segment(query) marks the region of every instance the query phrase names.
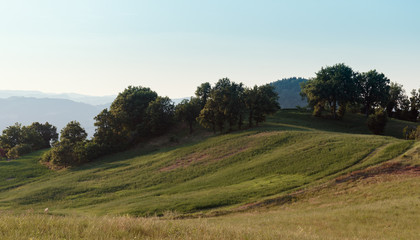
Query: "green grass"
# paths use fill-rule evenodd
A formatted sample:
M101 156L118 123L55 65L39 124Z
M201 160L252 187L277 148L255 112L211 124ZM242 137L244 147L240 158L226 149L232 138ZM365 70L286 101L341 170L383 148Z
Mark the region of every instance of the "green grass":
M173 213L169 212L162 218L136 218L125 216L90 216L76 215L58 216L46 214L37 214L30 211L18 214L9 212L0 212L0 239L12 239L356 239L418 239L420 232L418 228L420 221L420 185L419 176L384 174L365 179L340 183L329 182L327 186L309 191L303 194L294 202L268 208L260 208L250 211L218 217L186 219L172 219Z
M258 128L207 137L199 134L191 137L180 135L174 136L184 142L179 145L169 141L173 136L164 136L143 147L103 158L98 161L78 167L56 171L49 170L38 163L42 150L17 160L0 162L0 239L203 239L415 239L420 234L418 227L420 220L420 183L418 175L402 174L383 174L337 183L335 179L356 170L363 171L390 160L413 166L420 166L420 144L396 138L407 122L391 120L386 131L387 136L372 136L363 124L365 116L349 114L343 121L314 118L309 113L285 110L278 113ZM170 219L174 217L207 217L188 219ZM145 218L135 216L157 216L164 218L151 217ZM49 213L43 213L45 208L49 208Z
M38 160L39 156L45 151L37 151L39 152L32 153L15 160L9 160L11 161L4 160L0 160L0 192L15 188L28 183L35 181L48 175L50 171L45 167L39 164Z
M18 182L20 187L0 192L0 209L30 210L41 211L48 206L52 213L61 214L75 213L112 214L126 214L137 216L159 215L169 210L185 214L214 211L229 211L241 205L289 193L299 189L321 183L350 171L362 168L388 160L402 153L411 146L412 142L389 137L346 133L354 123L347 119L342 122L322 119L313 119L309 114L295 111L282 111L259 128L205 138L201 141L195 141L179 146L170 146L152 150L139 149L113 155L83 166L47 174L27 182L23 181ZM34 163L41 151L18 161ZM21 170L17 165L15 171L19 175ZM36 165L45 172L49 171ZM354 122L360 121L356 116Z

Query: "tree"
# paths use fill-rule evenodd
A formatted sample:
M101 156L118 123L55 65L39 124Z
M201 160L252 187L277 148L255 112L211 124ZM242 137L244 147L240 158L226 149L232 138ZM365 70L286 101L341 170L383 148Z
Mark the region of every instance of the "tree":
M171 127L173 123L174 117L175 108L173 102L167 97L157 97L154 101L150 102L148 107L146 110L146 125L149 132L154 135L158 135L162 134Z
M66 138L60 140L60 142L57 142L54 146L49 152L50 153L43 156L43 161L47 161L54 165L66 167L74 165L78 163L79 163L79 161L74 151L76 143Z
M302 84L302 95L306 97L309 103L314 109L314 115L320 115L320 112L327 103L327 105L333 118L337 120L337 108L339 105L342 109L349 103L356 102L358 96L356 75L351 68L343 64L335 64L337 65L324 67L316 73L316 77Z
M253 127L253 122L256 109L258 106L258 86L256 85L252 88L246 88L244 94L244 101L248 114L248 123L249 127Z
M410 101L410 105L409 120L415 122L416 122L419 114L420 106L420 88L418 92L414 89L411 91L411 95L409 99Z
M156 92L153 91L149 88L128 86L123 92L118 94L117 98L113 102L110 108L110 112L113 116L115 123L114 127L118 127L118 131L113 131L118 134L117 138L123 140L122 145L129 146L139 139L143 137L148 133L147 124L145 123L146 117L146 110L151 102L155 100L158 96Z
M7 127L5 130L4 129L0 138L1 142L3 148L8 149L10 149L19 144L22 143L22 125L19 123L15 123L14 125Z
M215 134L216 132L216 128L218 115L220 114L217 108L217 104L216 103L213 99L209 99L204 107L200 112L199 116L196 120L200 123L199 124L206 128L210 128L212 129Z
M264 122L266 118L266 115L274 114L276 112L280 109L280 107L278 103L278 97L277 93L274 92L274 87L270 85L266 84L268 85L263 85L257 88L257 95L254 113L254 119L256 123L257 127L260 122Z
M128 140L124 138L125 134L122 134L123 128L119 123L118 125L118 120L116 116L114 116L111 112L105 109L94 118L95 122L94 124L96 128L95 131L93 141L99 145L103 150L104 154L124 149L126 147L126 143L124 143Z
M37 148L40 149L47 148L51 147L51 144L57 141L58 137L57 128L47 122L44 124L42 124L38 122L34 122L27 128L32 129L42 138L42 144Z
M387 112L389 117L396 117L401 114L401 111L404 99L406 98L406 96L402 85L397 83L392 82L390 83L389 94L389 100L386 109Z
M187 99L182 100L181 103L178 104L175 109L175 115L178 120L182 121L187 123L189 127L190 135L193 131L193 125L200 113L201 109L201 102L199 98L197 98L191 97L189 100Z
M358 80L360 94L360 98L361 102L364 106L364 111L367 117L371 113L374 108L379 107L386 107L389 102L390 96L390 90L389 79L385 77L384 73L379 73L375 70L371 70L371 71L358 75Z
M82 142L82 141L86 140L87 135L86 131L82 128L79 122L75 121L72 121L68 123L61 131L60 141L68 140L70 142L68 143L74 144L78 142Z
M213 126L214 124L218 127L220 132L223 132L224 127L226 122L228 123L230 132L235 125L242 125L242 115L243 97L242 97L244 90L242 83L238 84L232 82L227 78L221 78L215 85L211 90L208 98L199 116L199 121L203 126L208 127Z
M48 147L44 147L44 142L42 136L33 128L25 126L23 126L22 129L22 139L20 144L25 144L30 145L33 150L37 150L45 148L47 148Z
M202 83L201 85L197 87L197 89L195 93L196 97L199 98L199 99L201 103L201 109L204 108L205 104L206 104L207 100L208 99L212 88L211 87L210 83L206 82L207 83Z
M214 132L217 126L219 130L222 133L226 122L229 126L229 132L236 126L240 129L243 124L244 116L248 112L248 118L249 126L252 127L254 120L257 124L266 120L265 119L266 115L274 113L279 109L277 93L274 91L274 87L268 84L259 87L249 88L245 89L242 83L239 84L232 82L227 78L223 78L218 81L212 89L209 97L204 107L201 111L198 120L201 125L207 128L212 128Z

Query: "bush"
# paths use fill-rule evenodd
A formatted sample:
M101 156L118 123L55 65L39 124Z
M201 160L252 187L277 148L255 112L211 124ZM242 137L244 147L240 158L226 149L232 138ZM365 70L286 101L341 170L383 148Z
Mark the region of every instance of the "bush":
M414 140L420 140L420 125L416 127L418 128L411 126L406 126L403 130L403 135L405 139Z
M16 159L21 156L29 153L32 152L32 148L31 145L27 144L19 144L9 150L6 155L7 155L7 158L12 159Z
M52 158L52 153L51 149L49 150L42 155L40 159L41 162L51 162Z
M383 134L384 132L385 127L388 120L387 114L384 109L380 108L376 110L375 113L369 116L367 121L367 125L370 131L374 133L375 134Z

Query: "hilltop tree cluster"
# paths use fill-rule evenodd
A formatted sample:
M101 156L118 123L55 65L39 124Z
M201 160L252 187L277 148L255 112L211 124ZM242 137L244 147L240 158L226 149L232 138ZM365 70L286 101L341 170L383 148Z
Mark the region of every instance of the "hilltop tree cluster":
M316 73L316 77L308 81L301 84L302 91L301 95L307 98L309 106L313 108L313 114L320 117L324 110L329 111L332 118L337 119L341 119L348 108L358 109L367 116L374 114L374 116L369 117L368 125L374 133L380 133L382 132L388 117L411 121L417 121L419 115L420 105L420 90L413 90L409 99L405 94L402 85L391 82L383 73L379 73L375 70L361 73L355 71L351 68L343 64L338 64L322 68ZM385 114L380 113L382 110Z
M301 95L307 98L309 106L313 108L313 114L320 117L324 110L329 111L332 118L337 119L342 118L348 107L357 108L367 116L374 113L379 108L384 109L387 113L388 117L411 121L417 121L419 115L420 105L420 90L412 90L411 97L407 97L401 85L390 81L383 73L379 73L375 70L371 70L367 72L359 73L344 64L338 64L322 68L316 73L316 77L308 81L301 84Z
M38 122L35 122L28 126L22 126L21 124L17 123L14 125L7 127L2 133L0 137L0 153L1 157L6 157L10 159L14 159L24 154L29 153L33 151L51 147L52 144L58 140L58 136L56 127L48 123L42 124Z
M61 132L60 141L54 144L53 148L44 155L42 161L65 167L90 161L103 155L121 151L142 143L150 137L162 135L166 133L176 126L177 122L185 122L189 127L191 133L196 122L204 127L217 131L224 132L227 126L227 131L231 131L235 128L241 129L246 120L249 127L264 121L267 114L275 113L279 109L278 98L271 85L256 86L252 88L247 88L240 84L232 82L227 78L222 78L213 86L208 83L203 83L198 87L194 97L184 100L176 106L168 97L161 97L155 92L148 88L130 86L116 97L109 109L105 109L95 117L95 123L96 129L93 138L89 140L86 139L87 134L77 121L70 122Z

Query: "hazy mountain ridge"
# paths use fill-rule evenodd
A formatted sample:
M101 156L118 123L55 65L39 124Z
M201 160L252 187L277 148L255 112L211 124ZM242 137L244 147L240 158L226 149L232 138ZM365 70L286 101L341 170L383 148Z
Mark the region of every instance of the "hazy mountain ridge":
M291 108L296 108L296 106L304 107L307 106L307 101L300 96L301 86L300 88L300 83L308 81L307 79L303 78L291 77L293 78L289 78L280 80L270 83L270 85L274 86L276 94L277 92L279 96L279 103L281 107L282 108L286 109Z
M102 110L110 105L95 106L88 104L65 99L46 98L24 97L10 97L6 99L0 99L0 129L2 130L17 122L21 123L24 125L29 125L34 122L38 122L43 123L48 122L57 127L59 132L69 121L75 120L80 122L87 132L89 137L93 136L94 130L94 117Z
M109 105L116 97L116 95L100 96L93 96L74 93L63 93L59 94L53 93L46 93L38 91L34 91L12 90L0 90L0 98L19 97L43 98L64 99L73 100L71 101L80 102L92 105L105 105L103 104Z

